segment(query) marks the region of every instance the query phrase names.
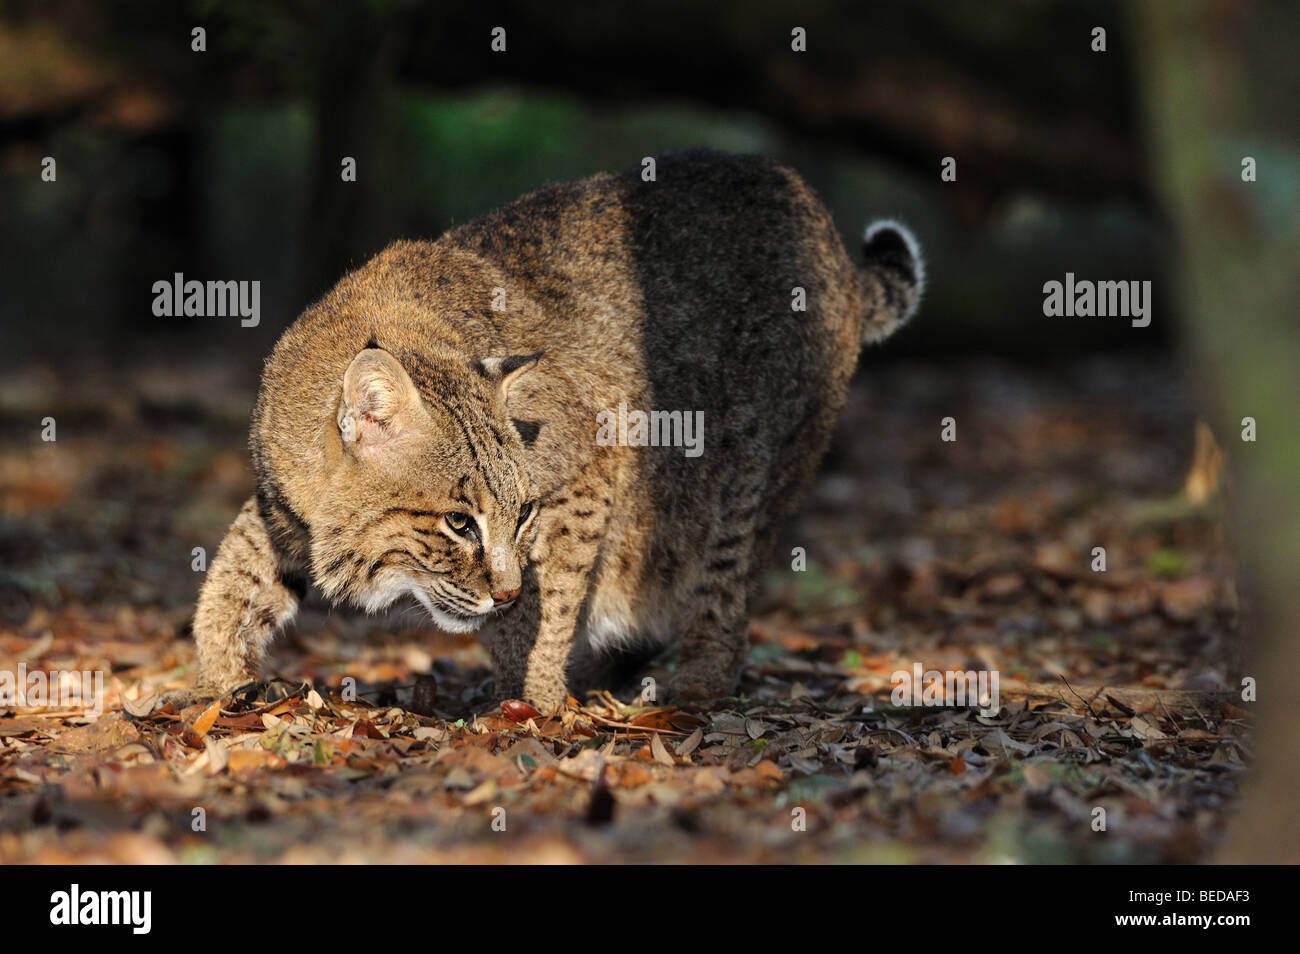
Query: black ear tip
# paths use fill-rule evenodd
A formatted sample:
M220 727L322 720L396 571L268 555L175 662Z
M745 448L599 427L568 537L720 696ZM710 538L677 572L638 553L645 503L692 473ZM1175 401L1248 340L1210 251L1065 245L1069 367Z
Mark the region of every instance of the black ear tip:
M500 369L502 374L508 374L522 368L527 367L537 362L543 354L542 350L531 354L512 355L506 358L502 359Z
M503 357L492 357L471 359L468 365L484 378L491 380L499 380L531 366L537 362L543 355L545 351L539 351L529 354L516 354Z

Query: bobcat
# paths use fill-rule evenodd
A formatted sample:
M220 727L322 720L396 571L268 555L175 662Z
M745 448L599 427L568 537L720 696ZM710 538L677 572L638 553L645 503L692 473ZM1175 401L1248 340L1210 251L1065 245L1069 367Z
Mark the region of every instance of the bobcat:
M923 283L922 263L910 233L889 221L867 230L862 268L850 262L826 209L796 173L768 159L693 151L661 157L654 182L635 172L547 186L431 242L398 241L342 280L283 334L266 364L249 436L257 487L221 543L199 595L194 621L200 672L181 701L217 697L256 678L269 640L296 612L295 580L310 578L329 600L373 612L411 596L444 631L464 632L494 622L491 651L498 697L524 699L546 712L564 703L572 679L625 649L680 638L680 659L669 689L675 699L733 694L746 657L748 607L782 521L792 511L824 450L862 344L887 337L916 310ZM678 411L702 424L697 451L623 438L634 412ZM654 415L659 434L672 440L671 417Z

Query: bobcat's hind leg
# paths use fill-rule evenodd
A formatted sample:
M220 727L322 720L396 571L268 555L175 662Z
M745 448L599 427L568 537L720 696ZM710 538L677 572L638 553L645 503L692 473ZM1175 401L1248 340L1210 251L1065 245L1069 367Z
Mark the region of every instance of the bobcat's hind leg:
M681 651L680 660L670 682L670 701L696 701L733 695L738 687L748 651L748 629L747 608L742 597L739 610L722 614L710 609L684 627L681 634Z
M200 669L194 686L164 700L174 703L219 698L238 686L258 680L266 648L276 632L293 618L297 609L297 598L281 579L282 562L263 522L255 496L248 499L219 546L200 591L193 624Z
M727 556L716 557L710 566L712 572L695 587L693 605L681 628L679 662L670 682L671 699L691 701L733 695L737 687L748 652L749 588L748 584L749 540L734 542L739 551ZM722 542L732 543L734 537Z
M681 624L679 662L669 685L671 699L688 701L729 696L736 692L748 653L748 625L751 592L755 589L751 578L757 544L756 523L764 505L762 480L751 475L722 485L716 522L697 578L689 594Z

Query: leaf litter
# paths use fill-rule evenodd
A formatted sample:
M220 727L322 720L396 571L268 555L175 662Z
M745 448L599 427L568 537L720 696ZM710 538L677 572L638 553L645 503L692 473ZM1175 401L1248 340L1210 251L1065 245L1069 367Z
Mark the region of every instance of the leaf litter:
M1152 401L1120 404L1106 371L1067 384L1037 372L972 364L936 386L923 368L897 367L853 388L837 445L789 539L809 549L807 572L774 571L752 623L750 655L738 696L683 707L641 702L633 690L598 692L546 714L516 699L496 705L485 650L471 638L436 634L410 615L351 620L313 603L274 651L274 668L297 676L263 699L250 694L180 710L149 710L146 699L190 679L195 657L185 630L197 582L186 561L191 539L217 540L251 483L237 462L237 432L155 431L135 420L130 440L110 429L77 443L77 468L51 463L27 445L5 445L0 461L5 516L0 545L52 569L37 585L30 574L4 577L0 669L103 671L103 714L72 707L0 708L0 863L20 862L981 861L1198 861L1212 849L1252 756L1249 705L1223 702L1240 611L1215 507L1170 505L1181 481L1179 447L1193 419L1156 411L1177 397L1146 368ZM1003 708L991 718L970 707L898 707L890 700L891 675L916 663L933 670L995 669L1002 675ZM961 406L968 440L944 448L917 436L938 409ZM116 488L130 506L115 516L76 503L94 485ZM648 673L666 687L671 656L656 661ZM1108 570L1091 570L1092 547L1106 544ZM1096 808L1106 809L1107 831L1092 830ZM806 814L806 831L791 826L796 808Z

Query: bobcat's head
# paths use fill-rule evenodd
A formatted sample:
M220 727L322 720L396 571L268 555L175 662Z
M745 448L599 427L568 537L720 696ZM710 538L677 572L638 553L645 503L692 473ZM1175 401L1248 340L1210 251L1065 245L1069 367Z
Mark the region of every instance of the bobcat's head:
M539 355L490 358L462 364L452 359L436 363L409 361L420 387L393 354L377 346L360 351L344 373L328 446L333 465L324 495L311 520L313 578L329 598L346 599L372 613L408 594L419 602L441 628L453 632L468 632L519 597L523 568L536 533L538 506L525 465L525 448L505 409L511 384L536 363Z

